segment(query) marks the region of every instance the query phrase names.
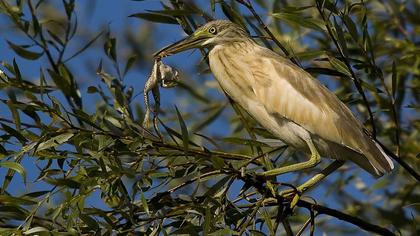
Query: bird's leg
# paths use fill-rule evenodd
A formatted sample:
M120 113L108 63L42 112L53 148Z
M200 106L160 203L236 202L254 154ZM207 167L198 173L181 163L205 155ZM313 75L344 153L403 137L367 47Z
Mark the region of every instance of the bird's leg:
M316 148L311 139L309 139L306 141L311 153L310 159L307 161L282 167L277 168L267 171L259 173L256 173L257 176L265 177L281 175L282 174L301 170L310 168L316 166L320 161L320 155L316 149Z
M321 181L340 167L344 164L344 160L335 160L334 162L329 165L319 173L314 176L310 179L295 189L289 189L281 192L280 194L281 196L286 197L291 194L296 192L297 191L298 196Z

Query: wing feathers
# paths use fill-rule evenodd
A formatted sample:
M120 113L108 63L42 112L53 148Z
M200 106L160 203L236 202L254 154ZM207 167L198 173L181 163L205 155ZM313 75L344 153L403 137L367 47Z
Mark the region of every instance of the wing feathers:
M303 127L307 130L323 139L342 145L366 156L367 160L375 170L373 174L379 176L391 170L393 165L388 156L363 131L363 127L359 121L355 118L347 106L342 103L336 96L309 74L286 59L265 48L261 48L254 57L253 61L249 62L250 69L253 74L255 83L254 92L270 113L277 113Z

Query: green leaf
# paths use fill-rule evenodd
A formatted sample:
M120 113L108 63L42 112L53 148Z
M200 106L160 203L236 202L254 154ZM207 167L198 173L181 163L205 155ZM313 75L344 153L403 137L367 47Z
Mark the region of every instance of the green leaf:
M214 13L215 11L215 0L210 0L210 7L212 12Z
M294 54L294 55L300 59L305 60L313 59L314 58L324 56L326 55L326 51L324 50L306 50L302 52L298 52Z
M1 125L4 131L5 131L12 136L19 140L21 143L25 143L27 140L22 134L11 127L7 125L2 123Z
M212 157L211 160L212 163L214 168L217 169L222 169L225 165L224 159L222 158L216 157Z
M361 86L365 88L374 93L383 93L383 91L371 84L364 81L365 80L360 80L360 82Z
M159 14L149 13L137 13L129 16L130 17L134 17L143 19L149 21L158 23L173 24L178 24L178 22L173 18L169 16Z
M212 214L210 206L209 208L208 206L205 210L205 214L203 230L203 234L206 236L207 236L211 229L212 221Z
M270 233L270 235L275 235L275 230L270 216L269 215L269 214L266 209L267 208L263 208L261 211L262 214L264 218L265 223Z
M89 227L89 229L93 230L97 230L99 229L99 225L96 220L88 215L84 214L80 214L79 216L82 221Z
M130 56L125 67L124 72L123 74L126 75L130 68L133 66L137 59L137 55L134 55Z
M0 195L0 201L2 204L9 205L34 205L38 203L37 201L32 200L27 197L26 198L9 196L10 195Z
M330 64L339 72L344 74L350 77L352 76L345 63L338 59L333 57L329 57Z
M213 196L218 194L217 193L224 190L224 185L233 177L229 176L225 176L225 177L221 179L208 190L204 195L210 197L215 197Z
M223 12L229 19L230 20L238 25L240 25L243 29L247 30L245 22L243 19L243 18L236 10L232 8L233 7L223 1L219 4L221 4L222 10Z
M1 161L3 162L0 162L0 167L4 167L17 172L22 176L26 183L26 174L25 170L22 165L16 162L5 161Z
M54 147L55 147L64 143L74 136L74 134L72 133L65 133L52 137L46 141L39 144L37 148L37 151L39 151Z
M189 147L189 136L187 127L177 107L175 106L179 123L180 125L182 137L184 148L185 152L187 152Z
M358 40L358 33L356 25L350 17L351 16L345 15L343 15L343 20L346 26L346 27L350 34L353 39L357 42Z
M199 13L192 10L178 9L166 9L164 10L146 10L149 12L154 13L171 16L186 16L190 15L199 14Z
M323 22L313 18L304 17L300 14L281 12L276 12L278 13L273 13L270 15L276 18L281 19L289 23L302 26L303 27L312 29L320 31L324 31L325 26L324 26Z
M50 191L37 191L29 193L28 193L24 195L25 197L36 198L44 195L50 193Z
M248 139L233 137L228 137L221 139L225 142L230 143L243 145L248 146L252 145L253 146L260 146L266 147L270 146L265 143L261 142L260 142L256 140Z
M142 205L143 207L145 212L149 215L150 215L149 208L147 202L147 201L143 192L141 190L141 199Z
M109 57L114 61L118 60L117 59L116 46L116 38L112 37L111 36L110 38L108 34L108 38L106 41L104 45L104 50L105 54Z
M50 184L56 186L65 186L74 189L79 189L80 187L80 183L72 179L66 178L67 179L61 178L56 179L50 178L46 178L45 181Z
M341 26L337 24L336 18L334 18L334 27L337 34L339 44L342 49L345 56L348 57L348 53L347 44L345 38L344 32Z
M15 75L17 80L22 81L22 78L20 70L15 58L13 60L13 71Z
M11 99L7 101L7 104L12 114L13 120L14 120L17 131L20 131L21 129L21 123L19 113L18 111L14 105L14 101Z
M39 58L43 55L43 52L37 53L38 52L33 52L26 49L22 46L17 45L12 43L13 42L8 41L7 42L9 45L16 53L17 54L23 58L30 60L35 60Z
M98 88L97 88L94 86L89 86L87 89L87 93L91 93L90 94L99 92Z
M37 226L39 227L35 227L25 231L25 232L22 233L25 235L43 235L45 234L41 234L39 233L46 232L44 233L50 232L49 230L43 227ZM47 233L46 235L48 235Z

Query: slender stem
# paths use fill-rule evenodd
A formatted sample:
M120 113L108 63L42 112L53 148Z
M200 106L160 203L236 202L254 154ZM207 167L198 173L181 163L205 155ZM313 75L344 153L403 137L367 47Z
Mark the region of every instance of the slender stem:
M348 59L345 55L341 46L338 41L333 34L329 19L327 19L323 11L322 5L321 7L317 1L317 8L324 22L331 39L332 39L344 62L351 75L351 78L355 85L364 102L365 106L368 110L369 118L372 128L372 133L373 137L376 137L376 128L374 119L373 114L366 96L362 87L360 79L357 77L352 68Z
M258 23L265 31L270 37L273 41L293 63L299 66L301 66L300 65L297 59L292 55L288 52L288 51L282 44L274 35L255 10L249 0L235 0L239 3L245 6L253 15L257 21Z

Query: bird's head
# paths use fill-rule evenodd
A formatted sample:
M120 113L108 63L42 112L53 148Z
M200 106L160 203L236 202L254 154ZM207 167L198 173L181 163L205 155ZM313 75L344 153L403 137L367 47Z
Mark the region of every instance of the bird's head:
M240 41L247 40L250 38L247 32L243 28L236 24L230 21L226 20L215 20L208 23L198 28L194 33L187 37L164 48L154 54L155 57L163 57L187 50L195 48L209 48L227 43Z

